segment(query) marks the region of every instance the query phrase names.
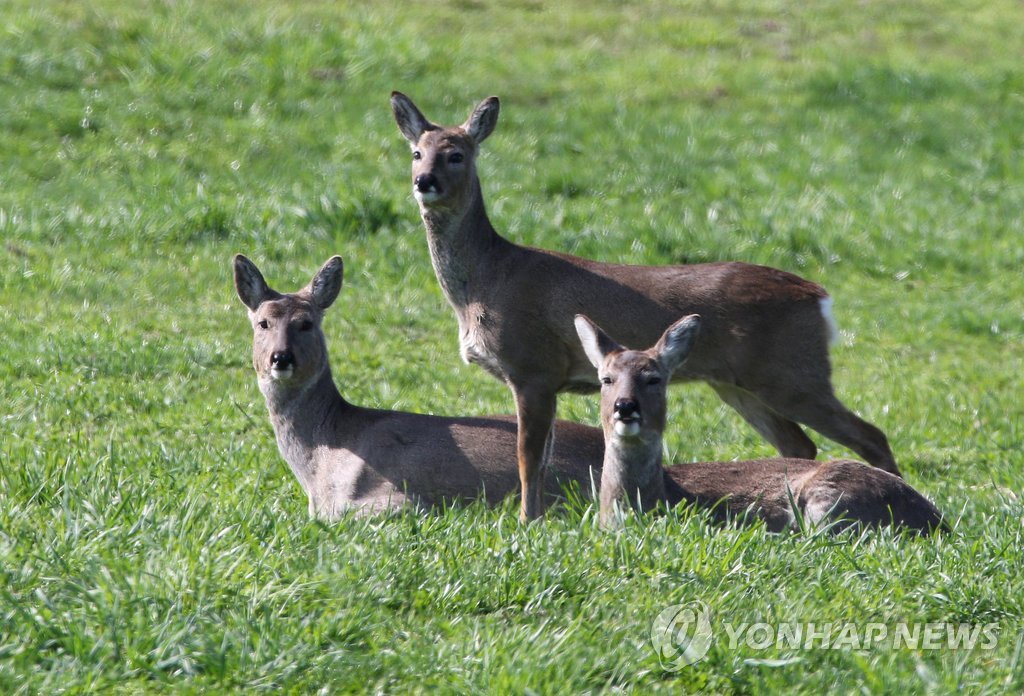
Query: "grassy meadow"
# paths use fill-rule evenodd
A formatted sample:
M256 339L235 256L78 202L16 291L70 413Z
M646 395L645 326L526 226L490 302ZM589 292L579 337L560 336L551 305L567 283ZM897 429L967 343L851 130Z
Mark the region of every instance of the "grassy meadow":
M394 2L151 2L8 0L0 7L0 514L0 693L417 693L726 692L997 693L1024 690L1024 220L1024 6L1014 1L817 3L565 0ZM278 290L297 290L332 253L345 257L346 286L325 320L335 379L350 402L456 416L512 412L507 388L458 358L455 320L435 281L408 179L409 153L387 106L393 88L407 93L437 122L460 123L480 98L500 95L502 116L478 163L492 222L516 242L614 261L655 264L735 259L777 266L820 282L831 291L843 337L833 352L836 390L849 406L886 431L905 477L949 514L955 533L923 541L875 531L853 538L714 528L691 510L631 522L620 534L601 532L592 506L575 500L532 526L517 523L517 503L344 520L328 525L308 520L305 495L279 455L250 363L251 330L231 284L230 257L244 251ZM997 645L985 649L729 647L723 622L946 623L995 626ZM673 388L668 453L677 462L772 455L772 450L702 384ZM663 608L697 600L711 608L716 636L705 659L679 670L663 663L651 645L651 625ZM563 396L560 416L597 424L597 397ZM824 457L850 453L812 433Z

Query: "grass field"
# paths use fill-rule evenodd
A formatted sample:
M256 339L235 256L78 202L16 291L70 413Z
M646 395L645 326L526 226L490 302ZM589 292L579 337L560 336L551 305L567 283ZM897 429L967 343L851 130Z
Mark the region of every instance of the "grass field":
M0 403L0 693L357 692L553 693L622 691L995 693L1024 691L1024 407L1020 400L1024 352L1024 9L1020 2L669 2L455 0L433 3L6 1L0 9ZM250 363L250 330L231 283L230 255L244 251L281 290L298 289L331 253L345 256L346 287L325 321L336 379L345 397L361 405L455 415L511 412L504 385L458 360L455 322L433 276L408 180L409 154L387 108L389 91L400 88L439 122L461 122L477 99L500 95L503 115L479 162L492 221L514 241L609 260L655 264L732 258L778 266L827 285L844 334L833 352L836 389L846 403L886 431L905 476L949 514L956 532L925 541L872 532L856 538L715 528L688 510L632 522L618 535L598 530L593 507L577 502L526 528L516 521L517 503L320 524L307 519L305 496L278 454ZM989 626L996 645L957 650L887 644L832 649L729 644L725 625L788 622ZM673 389L668 451L674 461L769 456L771 449L701 384ZM697 601L710 608L715 637L704 660L678 669L658 659L649 636L664 608ZM566 396L560 415L595 424L596 397ZM815 436L824 457L849 455Z

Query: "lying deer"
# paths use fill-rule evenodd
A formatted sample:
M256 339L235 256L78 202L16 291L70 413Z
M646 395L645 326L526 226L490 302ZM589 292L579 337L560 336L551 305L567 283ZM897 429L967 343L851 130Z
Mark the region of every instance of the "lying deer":
M842 460L823 462L789 458L736 462L692 463L662 468L662 438L666 423L666 385L690 354L702 320L696 315L686 316L668 327L654 347L643 351L625 349L585 316L576 316L575 325L583 348L598 373L601 386L600 416L605 439L605 450L600 487L600 520L604 526L614 526L620 521L622 508L650 510L661 504L674 505L684 500L703 507L711 507L718 518L741 517L749 514L763 519L772 532L796 525L801 518L813 526L827 519L836 520L831 530L841 530L853 524L878 525L892 524L925 533L944 527L938 509L900 477L856 461Z
M456 501L483 498L492 505L518 488L514 418L451 418L357 407L344 400L333 382L321 320L340 292L343 276L343 260L336 256L328 260L302 291L283 295L269 288L258 268L246 256L236 255L233 261L236 292L248 309L254 333L253 362L281 452L308 497L310 514L327 519L335 518L348 508L377 511L409 504L425 507ZM554 473L549 490L553 498L559 491L558 484L574 481L586 495L599 474L603 443L599 430L562 421L557 424L558 445L552 455Z
M587 314L631 345L651 345L679 315L698 313L703 317L702 339L684 366L673 375L676 381L704 380L784 456L814 460L817 448L797 423L804 424L853 450L873 466L900 475L887 440L879 429L850 412L833 394L828 348L836 331L831 315L831 298L821 286L780 270L743 263L718 263L657 267L607 264L514 244L498 234L487 217L476 167L479 146L496 128L500 101L493 96L480 103L461 126L445 127L429 122L408 97L393 91L390 103L400 130L412 146L413 193L425 225L432 264L441 287L457 316L462 357L507 383L513 392L518 424L516 448L521 486L521 518L532 519L543 513L540 496L546 452L550 450L559 391L595 391L599 385L572 328L575 314Z

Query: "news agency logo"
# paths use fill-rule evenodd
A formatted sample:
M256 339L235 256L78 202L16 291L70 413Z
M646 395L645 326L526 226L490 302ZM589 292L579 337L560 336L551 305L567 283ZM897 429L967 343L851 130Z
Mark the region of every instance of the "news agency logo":
M704 658L711 646L712 634L710 611L704 603L699 601L693 601L683 605L673 605L666 608L655 618L651 628L651 640L663 669L670 671L677 671Z
M663 669L676 672L703 659L717 636L720 646L732 650L756 651L771 650L872 650L876 649L943 650L992 650L998 646L998 625L939 622L898 622L891 624L876 622L856 622L798 621L772 623L762 622L722 622L713 624L710 610L703 602L694 601L664 608L651 623L650 640Z

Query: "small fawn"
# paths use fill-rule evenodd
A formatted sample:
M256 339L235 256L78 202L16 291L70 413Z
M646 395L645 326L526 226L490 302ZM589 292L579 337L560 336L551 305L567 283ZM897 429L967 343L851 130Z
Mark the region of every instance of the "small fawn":
M835 333L829 295L819 285L778 269L737 262L652 267L602 263L555 252L517 245L498 234L487 216L476 165L479 147L496 127L500 103L495 96L482 101L461 126L444 127L430 122L407 96L393 91L390 103L399 128L412 147L412 188L426 231L431 260L440 286L456 313L462 359L480 366L512 388L517 417L517 454L521 487L521 519L534 519L544 511L539 497L559 392L597 390L598 384L572 329L575 314L588 314L631 345L650 345L676 317L696 313L703 317L702 339L685 366L674 373L674 381L704 380L784 456L814 459L817 448L800 426L801 422L853 450L871 464L899 475L885 434L850 411L833 394L828 344Z
M654 346L644 351L625 349L588 318L579 314L574 323L586 355L597 369L601 387L600 417L606 443L600 488L600 519L603 526L616 527L626 506L647 511L661 504L674 505L684 500L710 509L720 519L752 514L764 520L768 529L776 532L796 524L799 517L814 526L826 519L836 520L830 529L838 531L854 524L877 525L891 524L925 533L946 527L937 508L900 477L853 460L817 461L789 458L734 462L705 462L662 467L662 439L666 424L666 388L673 373L689 356L702 322L698 315L685 316L668 327Z
M236 293L247 308L253 331L253 363L281 452L308 497L310 515L332 520L351 507L367 512L391 509L408 504L424 507L483 498L492 505L518 489L515 418L451 418L357 407L343 399L333 381L321 319L341 291L344 264L338 255L328 260L305 288L294 294L280 294L269 287L259 269L243 254L233 258ZM559 484L574 481L584 495L589 494L599 475L603 444L600 430L560 420L556 426L559 439L552 456L553 476L548 489L549 499L560 493Z

